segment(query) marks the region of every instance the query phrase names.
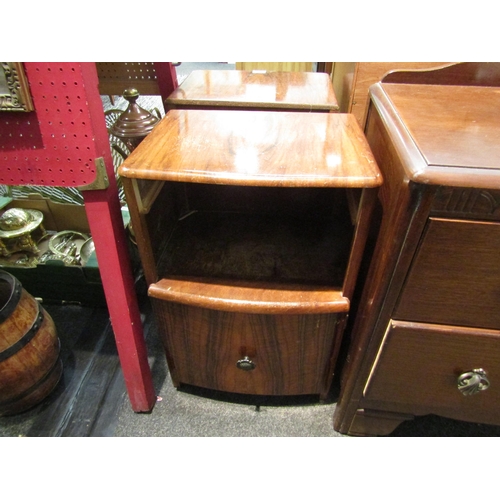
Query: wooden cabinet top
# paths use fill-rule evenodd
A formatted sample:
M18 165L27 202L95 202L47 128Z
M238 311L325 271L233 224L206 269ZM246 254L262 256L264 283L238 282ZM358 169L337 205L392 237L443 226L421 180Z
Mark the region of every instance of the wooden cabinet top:
M197 70L192 72L172 94L165 101L166 105L213 106L251 107L255 108L260 107L281 109L337 111L339 108L329 75L325 73L303 72L280 72L221 70Z
M380 83L371 87L370 91L373 103L388 126L396 146L404 158L403 162L409 178L418 183L440 184L453 186L500 189L500 121L498 113L500 106L500 87L419 84Z
M171 110L125 161L119 169L120 176L142 179L179 181L215 184L293 187L376 187L382 183L381 175L362 131L355 118L350 114L252 111L200 110Z

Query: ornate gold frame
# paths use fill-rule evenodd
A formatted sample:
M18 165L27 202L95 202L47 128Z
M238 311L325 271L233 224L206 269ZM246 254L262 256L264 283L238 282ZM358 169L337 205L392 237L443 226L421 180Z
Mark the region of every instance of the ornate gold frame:
M35 110L33 104L29 90L29 84L24 71L22 63L16 62L0 62L0 111L16 111L27 112Z

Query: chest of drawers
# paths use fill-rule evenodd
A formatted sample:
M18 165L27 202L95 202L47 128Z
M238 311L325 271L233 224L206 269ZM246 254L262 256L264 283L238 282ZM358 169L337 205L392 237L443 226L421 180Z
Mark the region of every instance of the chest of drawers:
M500 260L498 256L500 232L500 123L497 112L500 106L500 88L494 84L500 69L497 63L474 66L475 78L466 77L462 86L456 68L452 86L441 74L437 85L429 75L426 83L398 82L396 77L370 87L371 101L365 133L385 180L379 196L379 232L351 334L350 350L342 377L342 392L334 415L334 427L341 432L357 435L382 435L391 433L400 422L418 415L432 414L472 422L500 425L500 307ZM487 84L482 84L482 76L488 76Z

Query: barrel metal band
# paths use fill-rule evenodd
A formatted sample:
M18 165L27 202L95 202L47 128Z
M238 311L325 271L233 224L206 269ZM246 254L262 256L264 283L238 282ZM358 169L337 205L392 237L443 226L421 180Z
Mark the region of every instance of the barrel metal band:
M0 323L3 323L6 319L10 317L18 305L21 297L22 289L22 285L16 278L11 275L7 273L2 273L0 277L11 284L12 290L11 296L6 304L0 311Z
M11 346L0 353L0 362L2 362L14 355L29 343L33 339L40 327L44 318L43 309L38 302L38 314L34 322L29 330L15 343Z

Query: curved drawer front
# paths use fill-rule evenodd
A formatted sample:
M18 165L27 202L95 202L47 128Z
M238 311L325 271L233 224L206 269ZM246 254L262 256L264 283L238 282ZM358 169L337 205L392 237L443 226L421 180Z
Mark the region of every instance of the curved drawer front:
M336 314L312 314L302 315L256 314L236 313L196 307L153 299L153 303L163 341L170 356L172 376L177 382L211 389L245 394L266 395L284 395L317 394L323 390L335 337Z
M395 319L402 320L467 326L485 328L500 329L500 223L453 220L431 218L411 268L394 315Z
M390 324L370 377L364 391L364 407L392 411L407 412L415 415L433 413L452 418L500 425L500 331L424 324L394 321ZM476 373L482 373L489 383L478 384L476 393L471 386L468 391L463 387L472 380Z

